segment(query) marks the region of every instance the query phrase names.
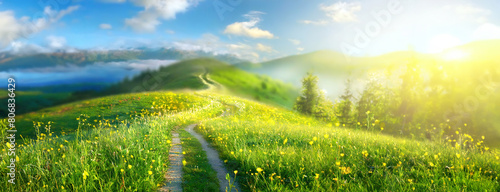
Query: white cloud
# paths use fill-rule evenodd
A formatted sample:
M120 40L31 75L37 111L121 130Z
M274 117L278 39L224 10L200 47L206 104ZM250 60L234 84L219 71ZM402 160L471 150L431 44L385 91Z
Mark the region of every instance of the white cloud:
M231 50L236 50L247 49L251 49L251 47L249 45L241 43L237 43L239 44L228 44L227 47Z
M47 44L49 48L56 49L61 49L65 47L66 45L66 39L64 37L54 36L49 36L47 37L46 38Z
M243 16L249 20L250 21L240 22L236 22L229 25L228 25L224 31L224 34L229 34L241 36L245 36L253 38L265 38L270 39L274 38L274 36L271 32L264 30L261 29L255 26L261 21L260 16L263 12L253 11Z
M209 34L203 34L201 38L196 40L189 40L179 41L173 42L173 47L174 47L181 50L194 51L198 51L213 52L216 54L224 53L220 51L222 44L217 36L207 33Z
M300 40L292 39L288 39L292 44L296 45L300 45L301 43L301 41Z
M43 46L38 45L27 42L28 41L18 40L11 42L9 46L4 50L12 54L17 55L26 55L43 53L60 52L71 53L79 51L74 48L67 45L66 37L56 36L48 36L45 38L45 42Z
M262 52L266 52L270 53L275 51L272 47L265 45L264 45L260 43L258 43L256 47L256 49Z
M260 57L261 56L257 53L253 52L249 53L252 54L250 55L256 59L259 59Z
M300 20L299 23L307 24L316 25L327 25L328 23L328 21L324 20L313 21L311 20Z
M46 53L50 52L50 50L46 48L34 44L30 44L22 41L14 41L10 43L10 53L18 55L30 54L37 53Z
M176 15L183 12L187 11L188 7L195 6L200 0L132 0L133 3L138 6L144 7L144 10L139 12L135 17L125 19L125 24L131 27L134 31L139 32L154 32L157 26L161 24L160 19L168 20L171 19L175 19Z
M0 12L0 26L10 26L8 27L1 27L0 30L0 38L1 36L0 43L1 47L5 46L14 40L20 38L22 31L26 30L24 26L14 17L14 13L11 11L3 11L5 12Z
M296 49L300 52L304 51L304 48L300 47L299 47Z
M21 38L26 38L33 34L43 30L50 26L51 24L55 23L63 17L68 14L78 9L80 6L71 6L66 9L62 10L58 12L53 10L48 6L44 8L43 17L36 19L30 20L30 18L25 16L18 19L14 16L14 11L6 11L0 12L0 26L9 26L7 27L0 27L0 48L8 45L12 42Z
M98 26L102 29L108 30L106 29L112 29L112 26L109 24L103 23Z
M475 40L479 40L496 39L500 39L500 26L495 25L490 23L486 23L478 27L473 33L473 37L471 37Z
M48 6L44 8L44 14L45 14L51 17L50 18L49 20L53 23L57 21L66 15L71 13L79 9L79 6L71 6L66 9L62 10L59 12L56 11L51 9L49 6Z
M331 5L323 5L325 4L320 5L320 9L324 11L328 17L329 17L334 21L340 23L357 21L357 16L356 18L355 12L357 12L361 10L361 6L359 3L351 2L353 3L343 2L338 2Z
M190 40L177 41L172 43L170 43L170 47L182 50L193 51L200 51L211 52L216 55L221 54L230 54L235 56L238 58L247 60L255 62L259 61L260 56L257 52L259 51L256 46L251 46L247 44L239 42L237 43L227 43L222 41L216 36L212 34L204 34L200 39L194 40L190 39ZM271 53L265 52L267 54ZM277 51L273 51L273 53Z
M142 71L147 70L157 70L161 67L163 66L167 66L172 64L178 62L177 60L163 60L153 59L149 59L147 60L133 60L117 62L97 63L94 65L99 65L103 67L117 67Z
M143 11L141 11L136 17L127 19L125 21L126 25L131 26L134 31L142 33L149 32L154 32L156 28L160 23L160 22L155 14L149 12Z

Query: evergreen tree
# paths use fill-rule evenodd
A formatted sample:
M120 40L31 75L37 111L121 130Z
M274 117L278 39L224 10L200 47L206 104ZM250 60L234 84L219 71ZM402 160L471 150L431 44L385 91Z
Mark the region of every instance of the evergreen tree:
M339 119L341 124L351 125L353 102L354 97L351 90L351 80L347 79L345 83L345 88L344 93L340 96L340 100L339 105L337 109L336 115L338 119Z
M319 102L319 93L317 84L318 82L318 77L309 72L306 76L302 81L302 88L301 95L298 97L294 106L294 109L304 114L309 115L313 115L313 110L315 107Z

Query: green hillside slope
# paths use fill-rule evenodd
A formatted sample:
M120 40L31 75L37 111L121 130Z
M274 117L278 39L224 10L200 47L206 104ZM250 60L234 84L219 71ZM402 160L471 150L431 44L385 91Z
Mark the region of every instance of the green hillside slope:
M8 191L33 191L39 189L58 191L63 189L80 191L91 190L117 191L124 190L156 190L162 186L164 175L170 166L167 159L173 131L193 123L198 124L197 131L205 136L218 150L226 168L235 173L243 191L449 191L498 191L500 187L499 173L500 168L498 151L480 146L465 148L442 143L424 142L381 135L378 131L365 131L342 128L301 115L295 112L235 97L203 92L181 93L153 92L112 96L73 103L70 109L64 106L47 109L45 113L31 114L40 117L40 132L37 140L20 144L16 153L16 181L27 185L9 185L6 179L1 181ZM42 128L62 122L71 122L70 129L90 129L74 135L58 137ZM79 115L55 120L49 125L47 121L58 113ZM7 174L7 162L0 161L0 174ZM125 115L117 117L108 111L120 112ZM9 159L5 152L0 154L1 159ZM184 166L196 167L190 162L185 162ZM480 143L482 139L476 138L473 143ZM197 181L203 186L208 181ZM6 145L2 145L3 151L8 150ZM111 109L105 107L116 106Z
M203 84L202 79L207 79L207 81L214 80L220 84L228 91L232 93L246 98L259 100L265 102L278 105L287 108L291 108L299 92L293 86L267 77L246 72L226 63L213 59L206 58L204 59L196 59L183 61L169 66L160 68L158 71L149 71L141 74L130 80L126 80L108 89L107 94L164 90L195 89L202 89L209 88Z

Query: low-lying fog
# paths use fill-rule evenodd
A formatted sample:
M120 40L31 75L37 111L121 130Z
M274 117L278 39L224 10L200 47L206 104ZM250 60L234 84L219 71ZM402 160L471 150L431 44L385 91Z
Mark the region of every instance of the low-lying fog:
M0 79L5 80L4 83L11 76L15 77L17 86L20 87L35 87L82 83L115 83L120 81L127 77L132 77L146 70L156 70L163 66L167 66L178 61L176 60L129 60L131 61L111 62L99 62L82 67L69 64L64 66L60 66L40 68L34 68L0 72Z

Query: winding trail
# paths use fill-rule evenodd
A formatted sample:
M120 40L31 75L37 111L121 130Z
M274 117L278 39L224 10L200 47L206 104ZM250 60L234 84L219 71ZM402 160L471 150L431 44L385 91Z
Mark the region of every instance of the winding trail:
M169 156L170 167L165 175L166 185L158 191L169 192L171 191L178 192L183 192L182 183L183 174L182 169L183 165L182 164L183 158L181 141L178 133L174 132L172 135L172 148L170 149ZM202 135L193 130L196 124L193 124L186 127L185 130L197 139L200 143L207 156L210 165L217 173L217 177L219 181L219 192L226 192L226 187L229 188L229 183L226 179L226 175L229 174L234 187L232 191L241 191L238 184L234 179L234 173L227 171L222 160L220 159L217 151L211 147L209 143L204 138ZM216 89L220 91L225 90L225 87L217 82L209 78L208 73L204 73L199 75L200 80L208 87L205 91L211 91ZM227 112L225 109L221 116L228 116ZM224 105L228 106L230 105L220 102ZM213 100L219 102L221 101Z
M182 179L183 175L182 168L182 162L183 158L181 140L180 142L179 134L175 132L172 135L172 145L173 145L169 152L169 160L170 162L168 171L165 176L166 183L167 184L158 191L166 192L173 191L177 192L181 192L183 191L182 186Z
M234 174L229 172L225 169L224 164L220 158L218 152L210 146L210 144L204 139L202 135L193 130L196 125L197 124L195 124L191 125L189 125L185 130L195 137L200 143L201 144L203 149L206 153L208 160L211 166L217 173L217 177L219 181L219 190L220 192L224 192L226 191L226 187L229 187L229 184L225 177L228 173L231 177L231 181L234 181ZM235 190L233 191L241 191L237 182L234 182Z

